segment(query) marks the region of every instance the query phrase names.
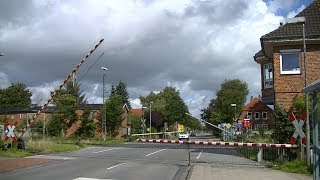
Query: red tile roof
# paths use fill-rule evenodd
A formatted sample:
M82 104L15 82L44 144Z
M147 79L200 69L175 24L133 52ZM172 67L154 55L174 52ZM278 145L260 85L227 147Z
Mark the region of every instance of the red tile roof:
M131 109L130 112L135 115L139 116L143 116L144 113L142 109Z
M302 11L294 17L302 17L304 16L306 18L305 29L306 38L320 38L320 0L316 0L313 2ZM269 33L262 36L260 40L279 39L291 39L302 38L302 25L300 24L284 24L277 29Z
M263 111L268 110L272 111L272 109L267 106L268 105L262 103L262 101L258 98L253 98L245 107L244 105L243 111L249 111L253 110L258 111Z

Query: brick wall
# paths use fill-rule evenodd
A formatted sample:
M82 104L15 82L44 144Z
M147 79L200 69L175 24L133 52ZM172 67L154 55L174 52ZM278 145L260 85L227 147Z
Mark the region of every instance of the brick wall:
M283 107L287 110L291 109L293 100L297 95L301 95L301 91L304 87L304 76L305 71L303 49L301 45L300 46L294 45L296 46L278 46L274 47L273 55L274 65L273 69L274 71L274 83L275 103ZM280 74L280 50L284 50L286 49L301 49L301 74L293 75L286 75ZM306 55L307 61L307 79L309 84L318 79L320 79L320 45L307 45L307 51Z

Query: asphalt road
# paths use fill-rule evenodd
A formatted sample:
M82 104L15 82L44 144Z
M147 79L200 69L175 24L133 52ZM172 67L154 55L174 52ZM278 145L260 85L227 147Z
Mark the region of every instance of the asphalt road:
M188 150L188 145L184 144L166 144L144 143L124 143L126 144L113 145L102 147L92 147L73 152L39 156L36 158L57 159L54 162L43 165L15 171L3 174L0 174L0 179L13 180L21 179L28 180L40 179L53 180L58 179L75 180L84 180L85 178L106 179L120 179L124 180L128 179L133 180L158 180L185 179L190 169L189 162L189 151L191 165L199 163L212 164L225 164L258 165L254 162L240 156L233 148L217 147L201 145L190 145Z

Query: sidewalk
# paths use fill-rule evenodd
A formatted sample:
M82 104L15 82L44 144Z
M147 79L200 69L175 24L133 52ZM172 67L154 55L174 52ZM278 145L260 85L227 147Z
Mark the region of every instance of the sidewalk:
M3 173L11 171L20 169L29 167L43 164L51 162L56 160L51 159L35 158L2 158L4 157L0 158L0 173Z
M312 180L312 176L308 176L299 174L289 173L284 172L262 167L255 167L235 166L231 167L221 166L200 165L196 165L192 168L191 173L190 180L231 180L267 180Z

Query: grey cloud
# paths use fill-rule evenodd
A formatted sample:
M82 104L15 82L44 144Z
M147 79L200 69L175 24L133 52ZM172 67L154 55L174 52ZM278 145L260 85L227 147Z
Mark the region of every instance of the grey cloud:
M205 18L208 23L213 24L225 24L232 23L241 17L246 10L248 6L246 1L242 0L232 1L232 3L229 2L224 0L221 0L217 1L194 1L193 6L190 6L186 8L186 12L185 13L186 17L194 17L199 16Z

